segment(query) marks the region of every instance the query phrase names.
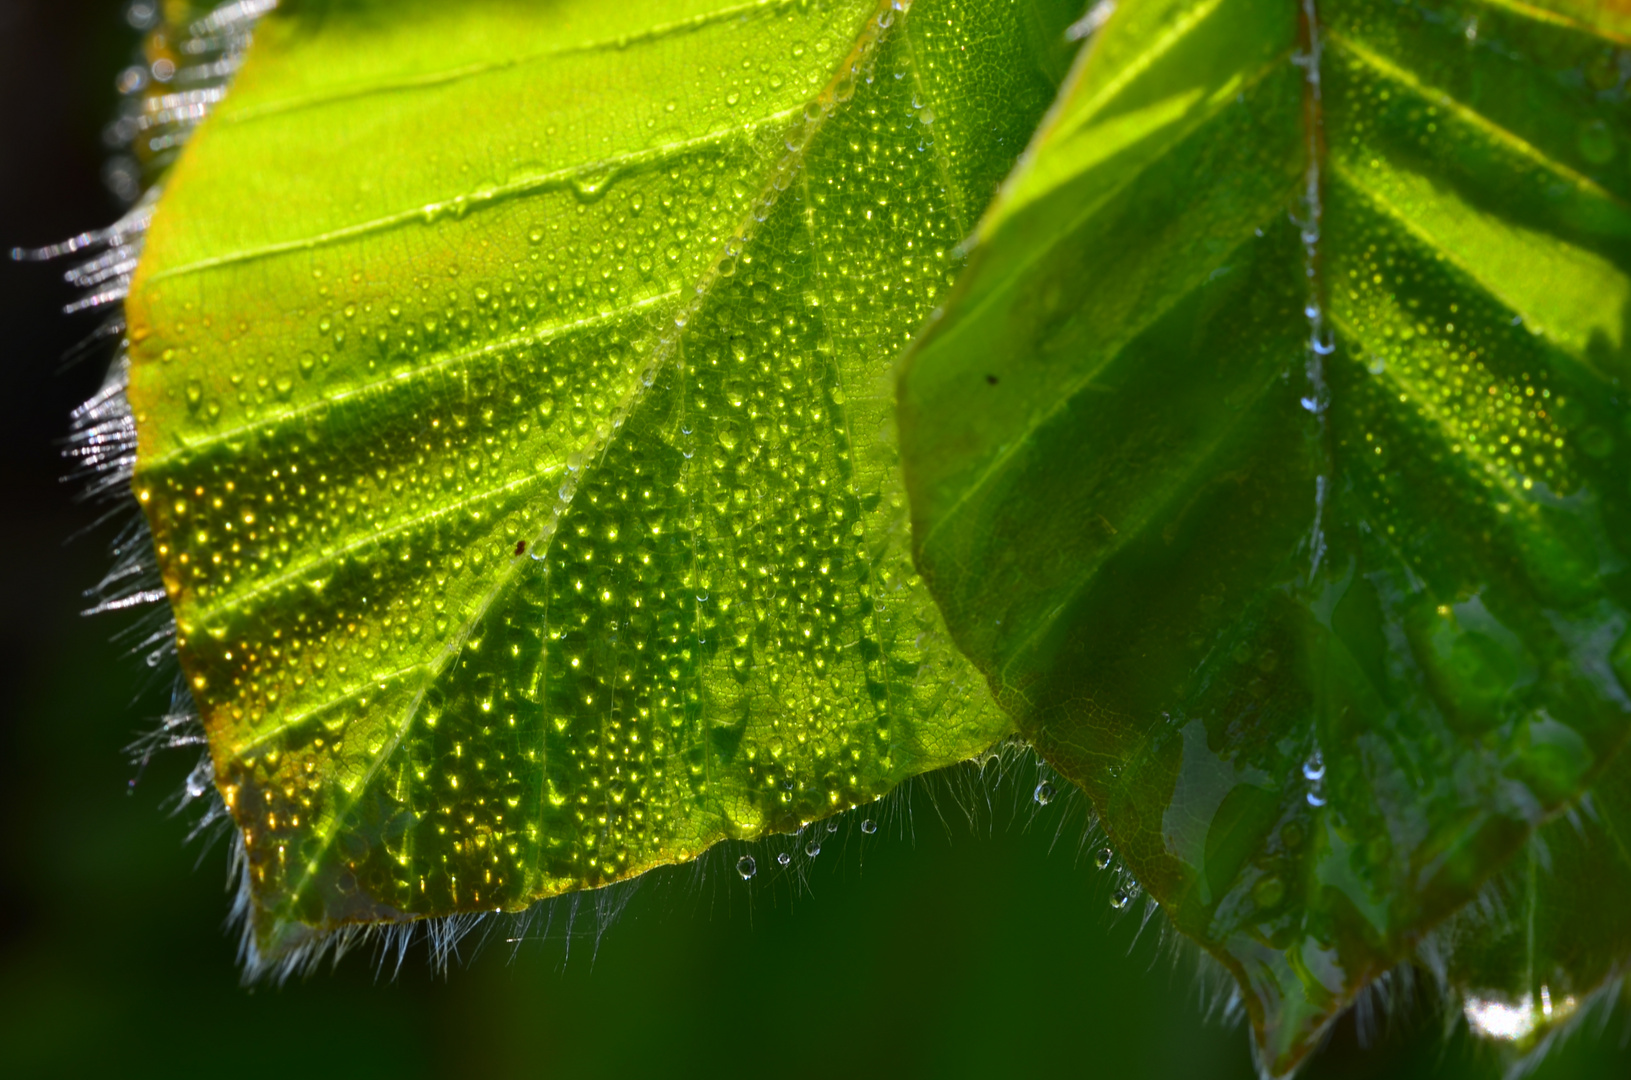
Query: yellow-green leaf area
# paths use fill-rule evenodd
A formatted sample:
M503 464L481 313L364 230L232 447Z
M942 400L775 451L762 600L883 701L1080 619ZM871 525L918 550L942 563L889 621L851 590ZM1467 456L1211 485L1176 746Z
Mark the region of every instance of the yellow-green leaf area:
M219 786L245 838L258 946L270 958L338 926L523 906L694 856L718 840L789 828L875 798L909 776L980 753L1011 728L953 646L911 563L893 430L891 359L953 280L956 249L1054 94L1067 11L1040 31L1036 6L995 1L523 4L491 2L294 4L265 20L236 86L171 174L130 302L131 394L140 440L136 480L177 620L181 664L208 731Z
M902 439L919 564L958 644L975 660L1026 738L1091 795L1120 859L1176 922L1236 975L1265 1073L1285 1074L1306 1057L1332 1019L1510 866L1536 834L1580 806L1631 731L1631 414L1624 384L1631 375L1631 67L1619 4L1385 0L1126 0L1084 52L1031 149L977 229L978 246L939 318L914 345L901 379Z

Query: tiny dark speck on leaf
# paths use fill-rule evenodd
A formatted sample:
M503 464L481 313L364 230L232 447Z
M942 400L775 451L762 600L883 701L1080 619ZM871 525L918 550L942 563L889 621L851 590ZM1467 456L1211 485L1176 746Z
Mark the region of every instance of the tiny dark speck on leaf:
M514 551L514 555L519 556L524 554L526 550L526 540L517 541Z
M986 380L989 385L997 385L999 378L994 374L987 374Z

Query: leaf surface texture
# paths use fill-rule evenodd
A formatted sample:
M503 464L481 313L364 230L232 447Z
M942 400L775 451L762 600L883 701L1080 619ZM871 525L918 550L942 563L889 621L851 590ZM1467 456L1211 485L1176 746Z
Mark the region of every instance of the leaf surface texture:
M1627 734L1631 439L1623 385L1631 369L1631 130L1623 17L1617 5L1295 0L1128 0L1081 55L1059 104L978 228L979 246L939 320L914 346L901 380L901 426L918 561L955 637L1047 760L1088 790L1131 875L1237 977L1267 1072L1290 1071L1355 995L1461 906L1608 767Z
M953 277L956 247L1029 137L1066 63L1061 34L1030 5L934 0L906 9L869 2L490 3L298 4L264 21L243 72L172 174L128 305L139 451L136 481L177 618L181 662L207 728L219 786L244 835L258 949L271 962L341 926L506 908L693 857L720 839L787 829L879 796L906 777L978 754L1011 729L949 640L909 558L889 377L891 360Z

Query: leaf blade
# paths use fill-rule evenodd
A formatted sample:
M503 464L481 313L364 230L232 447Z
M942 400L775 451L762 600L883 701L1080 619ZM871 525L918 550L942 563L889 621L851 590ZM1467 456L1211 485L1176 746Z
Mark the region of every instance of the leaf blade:
M1415 937L1468 901L1535 827L1566 808L1616 753L1626 734L1626 676L1607 656L1627 627L1617 528L1626 497L1616 473L1623 411L1608 382L1623 366L1626 175L1611 130L1623 130L1623 93L1583 94L1559 74L1613 56L1613 36L1503 6L1348 3L1123 5L1080 59L1071 87L979 230L982 248L901 374L902 432L919 561L957 639L1049 762L1086 787L1128 867L1177 922L1236 974L1267 1072L1294 1068L1331 1018L1371 979L1408 956ZM1596 450L1563 429L1554 414L1572 409ZM1185 44L1212 58L1209 70L1176 59Z
M788 828L877 796L914 773L975 754L1008 731L950 645L909 564L884 377L891 355L951 272L958 205L981 206L1051 93L1045 57L1013 4L939 4L921 28L887 4L692 6L668 2L604 10L588 3L540 12L510 5L358 6L269 22L234 94L178 167L131 301L138 478L179 622L182 661L206 720L222 790L246 834L259 947L272 963L344 924L506 908L691 857L721 838ZM965 47L982 30L1010 63L976 71ZM995 116L997 138L974 139L957 122ZM244 200L278 199L278 213L233 214ZM944 117L945 146L920 116L927 104Z

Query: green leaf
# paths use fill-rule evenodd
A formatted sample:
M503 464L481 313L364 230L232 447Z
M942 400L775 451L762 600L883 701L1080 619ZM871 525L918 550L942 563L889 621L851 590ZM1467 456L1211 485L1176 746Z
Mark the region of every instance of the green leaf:
M1610 5L1309 0L1127 0L1082 55L1060 102L978 229L979 246L938 321L915 345L901 379L901 426L918 561L956 639L1045 758L1088 790L1128 870L1238 980L1266 1071L1288 1072L1354 995L1469 899L1544 823L1569 807L1621 746L1631 721L1626 636L1631 620L1631 430L1623 383L1631 368L1631 150L1624 20Z
M1576 807L1536 830L1525 846L1486 887L1482 895L1435 932L1422 949L1424 964L1436 970L1457 996L1471 1029L1500 1046L1511 1076L1526 1070L1546 1053L1550 1044L1586 1017L1597 998L1614 998L1620 991L1631 956L1631 921L1625 918L1625 897L1631 893L1631 754L1617 754Z
M891 360L953 277L957 246L1054 96L1067 13L997 0L778 2L379 2L290 5L264 22L235 88L171 173L128 306L139 453L136 477L177 621L181 662L208 731L219 786L243 833L260 959L276 963L338 926L507 908L691 858L718 840L784 830L878 797L906 777L980 753L1011 729L953 647L911 564L893 430Z

